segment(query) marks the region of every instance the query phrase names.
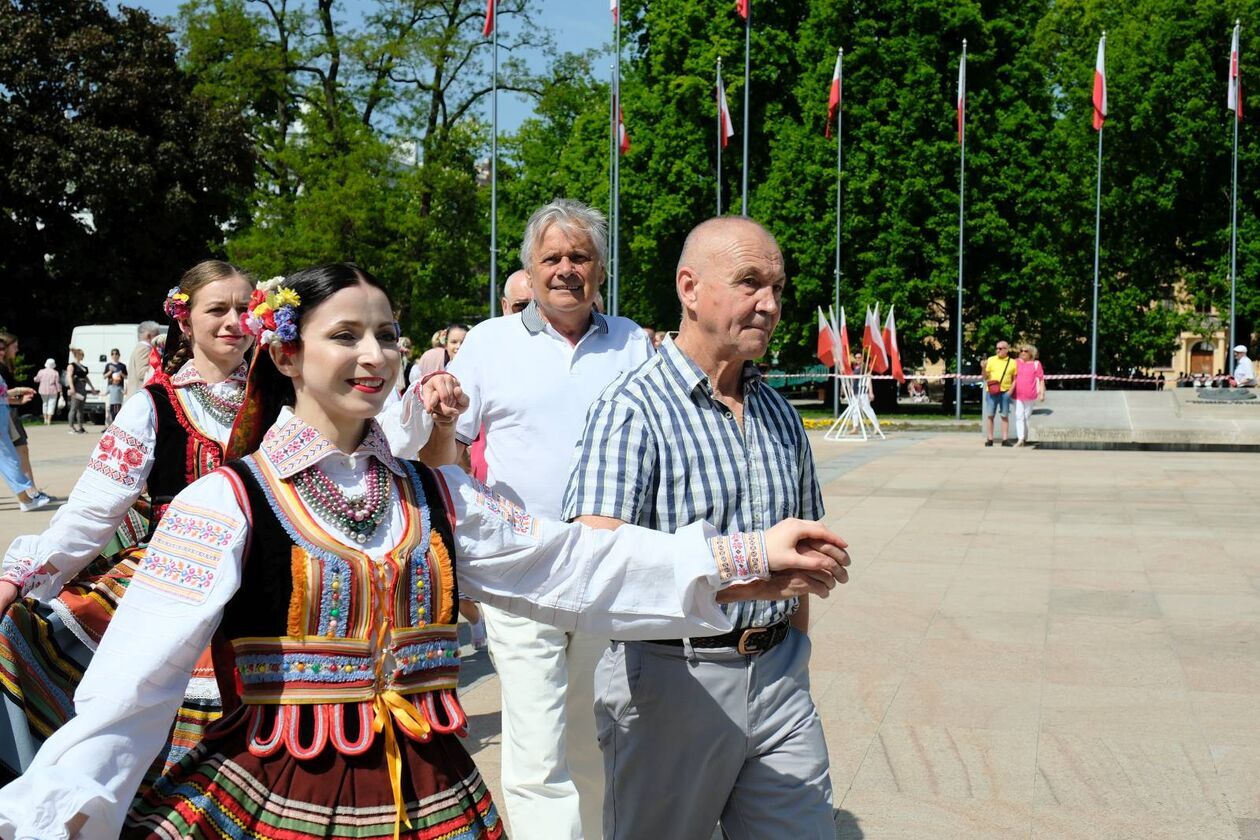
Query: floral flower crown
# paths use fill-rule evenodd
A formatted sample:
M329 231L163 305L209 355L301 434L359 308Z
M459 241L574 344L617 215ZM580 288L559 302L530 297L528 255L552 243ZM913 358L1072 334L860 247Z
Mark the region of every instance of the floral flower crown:
M189 305L190 296L180 291L180 286L175 286L168 291L163 308L167 316L177 321L184 321L188 319L190 314Z
M278 276L263 282L259 282L251 296L246 314L241 315L241 329L253 335L260 344L277 345L291 349L298 339L298 309L301 304L300 296L290 288L281 286L285 278Z

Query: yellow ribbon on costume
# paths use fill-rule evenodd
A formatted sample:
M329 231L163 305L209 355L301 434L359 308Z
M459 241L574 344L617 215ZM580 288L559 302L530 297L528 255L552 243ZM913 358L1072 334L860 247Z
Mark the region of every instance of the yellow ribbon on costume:
M411 828L401 789L401 753L391 720L395 721L411 736L422 739L428 736L431 731L431 725L419 712L414 705L396 691L391 690L376 694L374 700L375 716L372 724L374 732L384 734L386 759L396 810L394 840L399 840L401 825Z

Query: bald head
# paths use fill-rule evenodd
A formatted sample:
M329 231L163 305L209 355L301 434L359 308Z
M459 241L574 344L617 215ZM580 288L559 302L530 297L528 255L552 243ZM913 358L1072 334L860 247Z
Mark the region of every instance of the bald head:
M505 315L522 311L534 297L528 273L522 268L510 275L504 285L501 301L501 313Z
M757 222L741 217L721 217L702 222L687 237L677 270L676 287L683 311L679 340L693 358L722 359L728 361L753 360L764 354L780 318L780 304L786 281L783 256L773 236Z
M677 268L679 272L685 267L697 269L717 252L730 247L733 241L747 239L755 240L760 247L768 245L781 262L782 258L776 241L771 233L760 223L746 217L725 216L708 219L693 228L686 238Z

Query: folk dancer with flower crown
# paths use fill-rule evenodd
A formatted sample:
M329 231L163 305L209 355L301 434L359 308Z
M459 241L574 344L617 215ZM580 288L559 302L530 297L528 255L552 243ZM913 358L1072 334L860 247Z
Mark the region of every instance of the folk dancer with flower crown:
M787 584L772 571L805 579L824 595L847 564L842 541L820 524L790 521L763 533L724 537L701 522L672 535L629 526L610 532L536 519L452 466L435 471L392 455L377 421L399 366L397 331L387 296L374 277L350 264L298 271L272 292L293 291L296 338L286 341L281 317L249 322L266 344L253 359L242 418L257 450L188 486L170 505L84 679L76 716L46 742L26 774L0 792L0 837L238 838L300 840L360 837L498 839L504 828L480 775L458 738L468 723L455 694L459 667L455 620L459 593L555 623L613 636L695 636L729 629L718 600L765 596ZM129 807L152 756L160 749L194 662L211 642L228 712L201 742ZM450 374L434 374L426 433L449 436L468 400Z
M220 465L244 399L247 351L253 345L250 324L261 324L283 336L294 336L292 314L298 302L291 294L273 294L265 287L255 291L245 273L231 264L211 260L195 265L167 295L163 311L172 319L165 362L150 383L129 399L102 437L69 498L43 534L18 537L8 549L0 576L0 682L12 736L0 732L0 762L13 774L27 767L42 741L74 714L75 690L157 526L177 492ZM196 743L207 724L219 715L219 694L208 655L197 664L161 762L171 764ZM402 452L415 452L428 416L414 409L423 393L419 385L400 399L395 395L380 418L392 444Z

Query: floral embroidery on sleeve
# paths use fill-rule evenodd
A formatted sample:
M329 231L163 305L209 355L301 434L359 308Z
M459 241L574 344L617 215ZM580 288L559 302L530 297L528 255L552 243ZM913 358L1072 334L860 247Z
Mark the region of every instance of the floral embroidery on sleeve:
M168 509L136 574L136 579L182 600L197 604L202 603L214 585L220 559L242 529L244 522L220 512L185 504L177 498Z
M482 482L473 478L472 483L477 492L475 503L489 513L502 519L510 525L514 533L524 536L538 537L539 526L536 520L521 507L503 496L496 494Z
M34 558L24 557L17 560L5 567L0 575L0 581L9 583L18 588L20 597L25 597L40 581L39 568Z
M150 447L137 438L115 425L111 425L102 436L88 464L88 468L101 474L123 487L134 488L138 485L142 467L151 453Z

